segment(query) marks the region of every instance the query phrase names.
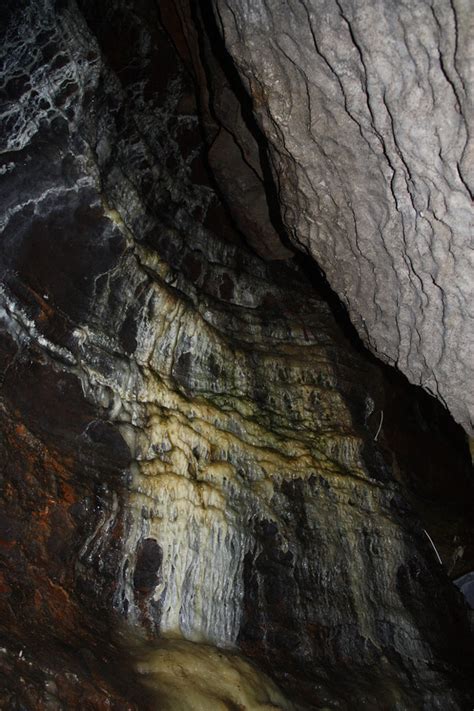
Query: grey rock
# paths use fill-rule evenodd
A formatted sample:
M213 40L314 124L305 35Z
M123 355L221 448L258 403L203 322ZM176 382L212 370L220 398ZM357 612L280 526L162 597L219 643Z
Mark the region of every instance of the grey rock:
M472 55L474 15L470 0L401 3L388 0L300 0L288 3L281 0L215 0L214 6L227 47L252 98L256 117L266 136L280 198L283 217L294 245L312 255L349 311L350 317L366 345L381 359L399 368L412 382L435 394L448 408L456 420L472 435L474 398L473 357L474 277L472 244L474 175L473 102L473 70Z
M470 572L457 579L453 581L455 584L461 591L470 607L474 610L474 572Z

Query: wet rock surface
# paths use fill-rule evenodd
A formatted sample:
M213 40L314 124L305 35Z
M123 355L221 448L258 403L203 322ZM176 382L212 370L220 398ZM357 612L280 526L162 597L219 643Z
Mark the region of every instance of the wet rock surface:
M284 221L294 245L312 255L345 305L363 341L379 358L398 367L410 380L435 394L472 436L474 402L472 354L474 339L472 313L474 275L472 259L472 237L474 174L472 127L472 8L470 0L398 3L381 0L361 3L350 0L304 0L295 3L259 1L255 2L215 0L216 22L252 103L254 115L267 139Z
M354 341L328 306L314 276L294 259L266 263L247 248L242 231L226 214L208 171L191 81L160 21L173 7L120 0L102 5L86 0L76 3L11 3L2 46L5 71L1 190L1 471L0 706L10 709L160 709L116 634L124 624L156 641L179 636L188 659L191 642L241 652L273 680L268 688L303 708L463 709L472 706L472 669L467 609L449 578L473 569L471 484L468 449L462 435L429 398L420 396L378 365ZM210 705L235 709L235 699L209 687ZM441 568L423 528L430 531L447 566ZM218 651L203 655L215 667ZM234 665L246 674L247 662L237 659Z

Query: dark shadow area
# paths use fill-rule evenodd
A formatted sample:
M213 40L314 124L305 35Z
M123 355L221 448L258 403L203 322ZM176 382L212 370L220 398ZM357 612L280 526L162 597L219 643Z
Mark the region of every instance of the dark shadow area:
M292 251L296 251L289 238L281 216L279 196L275 183L267 147L267 140L255 119L252 99L243 84L236 67L226 47L218 27L211 3L201 0L200 3L192 4L194 21L197 27L201 27L200 39L201 45L201 59L206 66L206 54L203 47L203 36L206 35L216 59L223 70L230 87L237 98L241 107L242 115L247 128L254 138L258 146L260 163L264 179L264 184L271 220L283 244ZM212 80L208 84L210 91L210 107L212 112L213 99L212 92ZM209 76L209 65L205 68Z

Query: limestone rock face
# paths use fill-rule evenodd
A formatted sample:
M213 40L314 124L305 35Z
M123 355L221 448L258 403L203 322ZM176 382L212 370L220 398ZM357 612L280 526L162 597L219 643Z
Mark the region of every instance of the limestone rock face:
M367 346L381 359L398 367L411 381L427 389L445 403L456 420L472 435L474 405L473 348L474 266L472 252L474 175L473 102L473 67L474 17L470 0L398 3L387 0L330 0L274 1L215 0L214 6L223 37L253 103L254 114L267 139L284 221L294 245L312 255L349 311L352 321Z
M255 698L256 708L306 709L337 708L462 709L473 705L471 643L465 606L447 571L461 575L472 562L472 491L466 446L457 430L449 439L442 416L428 399L416 399L349 338L307 273L293 260L267 263L248 249L228 219L206 173L193 87L162 27L154 2L11 2L2 40L5 104L2 129L0 344L2 379L0 419L2 474L0 613L0 707L18 709L161 709L163 693L185 705L189 686L197 686L211 708L233 708ZM163 643L147 661L134 666L116 632L124 628ZM167 691L167 666L189 662L198 680ZM247 679L240 699L205 676L220 663L237 685ZM440 566L424 530L428 526L446 564ZM141 685L139 673L157 680L152 695ZM437 504L448 485L441 522Z

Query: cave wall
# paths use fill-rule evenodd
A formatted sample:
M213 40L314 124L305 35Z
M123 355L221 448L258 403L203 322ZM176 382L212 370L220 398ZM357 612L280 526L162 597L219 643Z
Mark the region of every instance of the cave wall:
M11 3L2 43L6 73L2 135L1 337L2 535L0 702L7 708L160 708L143 686L117 633L124 625L155 642L172 636L242 652L283 689L282 708L380 708L381 699L392 708L467 709L472 697L467 610L438 560L422 528L437 519L436 497L450 476L455 488L435 538L445 560L460 573L472 562L472 502L466 447L458 433L446 438L443 417L428 400L418 401L354 344L306 273L292 260L267 263L246 247L237 211L229 219L208 173L192 81L165 32L154 3L52 3ZM272 225L265 234L272 251L282 247ZM263 683L258 704L270 703L272 690ZM258 209L253 216L263 225L267 213ZM262 192L262 173L252 190ZM213 117L204 133L217 130Z
M255 2L216 0L214 4L217 25L252 103L254 115L266 139L284 221L293 245L314 257L345 306L364 343L376 356L400 369L412 382L435 394L472 437L474 397L472 363L474 340L472 303L474 278L472 247L474 173L472 127L472 70L473 16L470 0L398 3L382 0L361 3L350 0L304 0L300 2Z

